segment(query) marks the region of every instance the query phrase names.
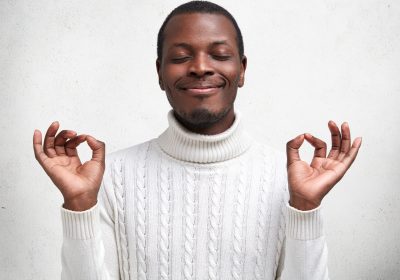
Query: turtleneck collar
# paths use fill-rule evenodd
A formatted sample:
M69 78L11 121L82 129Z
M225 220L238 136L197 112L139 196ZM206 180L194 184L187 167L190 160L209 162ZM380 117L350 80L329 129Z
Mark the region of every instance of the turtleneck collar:
M162 150L175 159L196 163L212 163L224 161L234 158L245 152L250 146L252 142L251 138L244 130L240 113L235 112L235 119L231 127L222 133L214 135L204 135L195 133L190 131L181 125L176 119L172 109L168 114L169 127L158 137L157 141Z

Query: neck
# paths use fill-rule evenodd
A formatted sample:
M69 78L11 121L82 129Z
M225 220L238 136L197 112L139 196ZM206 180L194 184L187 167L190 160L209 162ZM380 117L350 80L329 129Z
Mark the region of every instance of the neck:
M233 107L223 116L223 117L216 122L203 127L204 126L197 126L190 123L181 118L179 115L174 112L174 115L177 121L185 128L189 131L197 134L208 135L214 135L219 134L229 129L232 125L235 119L235 115Z

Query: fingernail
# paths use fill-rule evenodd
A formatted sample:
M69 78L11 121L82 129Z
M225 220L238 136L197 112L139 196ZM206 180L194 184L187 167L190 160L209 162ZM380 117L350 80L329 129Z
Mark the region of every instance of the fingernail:
M361 137L357 137L354 141L355 145L358 147L362 144L362 138Z

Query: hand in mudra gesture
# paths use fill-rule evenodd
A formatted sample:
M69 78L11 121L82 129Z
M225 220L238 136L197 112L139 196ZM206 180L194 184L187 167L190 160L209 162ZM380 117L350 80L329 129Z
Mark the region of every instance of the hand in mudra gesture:
M343 123L340 130L334 122L331 120L328 124L331 134L332 142L332 148L326 158L327 147L326 143L319 139L309 134L302 134L287 143L287 163L288 181L290 196L289 204L293 207L302 210L310 210L319 206L323 198L344 175L355 159L361 145L361 137L357 137L351 145L350 129L347 123ZM306 139L315 149L313 158L310 165L299 158L299 149Z
M105 169L105 144L91 136L83 134L78 136L73 130L63 130L56 135L59 126L59 122L53 122L48 129L45 136L42 148L42 135L39 130L35 130L33 137L33 145L35 157L48 175L61 192L64 198L64 208L76 211L81 211L89 209L97 203L97 196ZM92 159L82 164L77 151L77 147L85 140L92 151Z

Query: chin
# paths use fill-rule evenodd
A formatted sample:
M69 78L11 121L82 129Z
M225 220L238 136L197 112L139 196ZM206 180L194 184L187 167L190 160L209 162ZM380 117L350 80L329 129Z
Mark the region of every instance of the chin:
M188 126L198 128L206 128L211 126L220 121L227 115L231 108L232 107L223 108L218 111L212 111L207 108L198 108L194 109L189 112L178 111L174 109L175 115L179 121Z

